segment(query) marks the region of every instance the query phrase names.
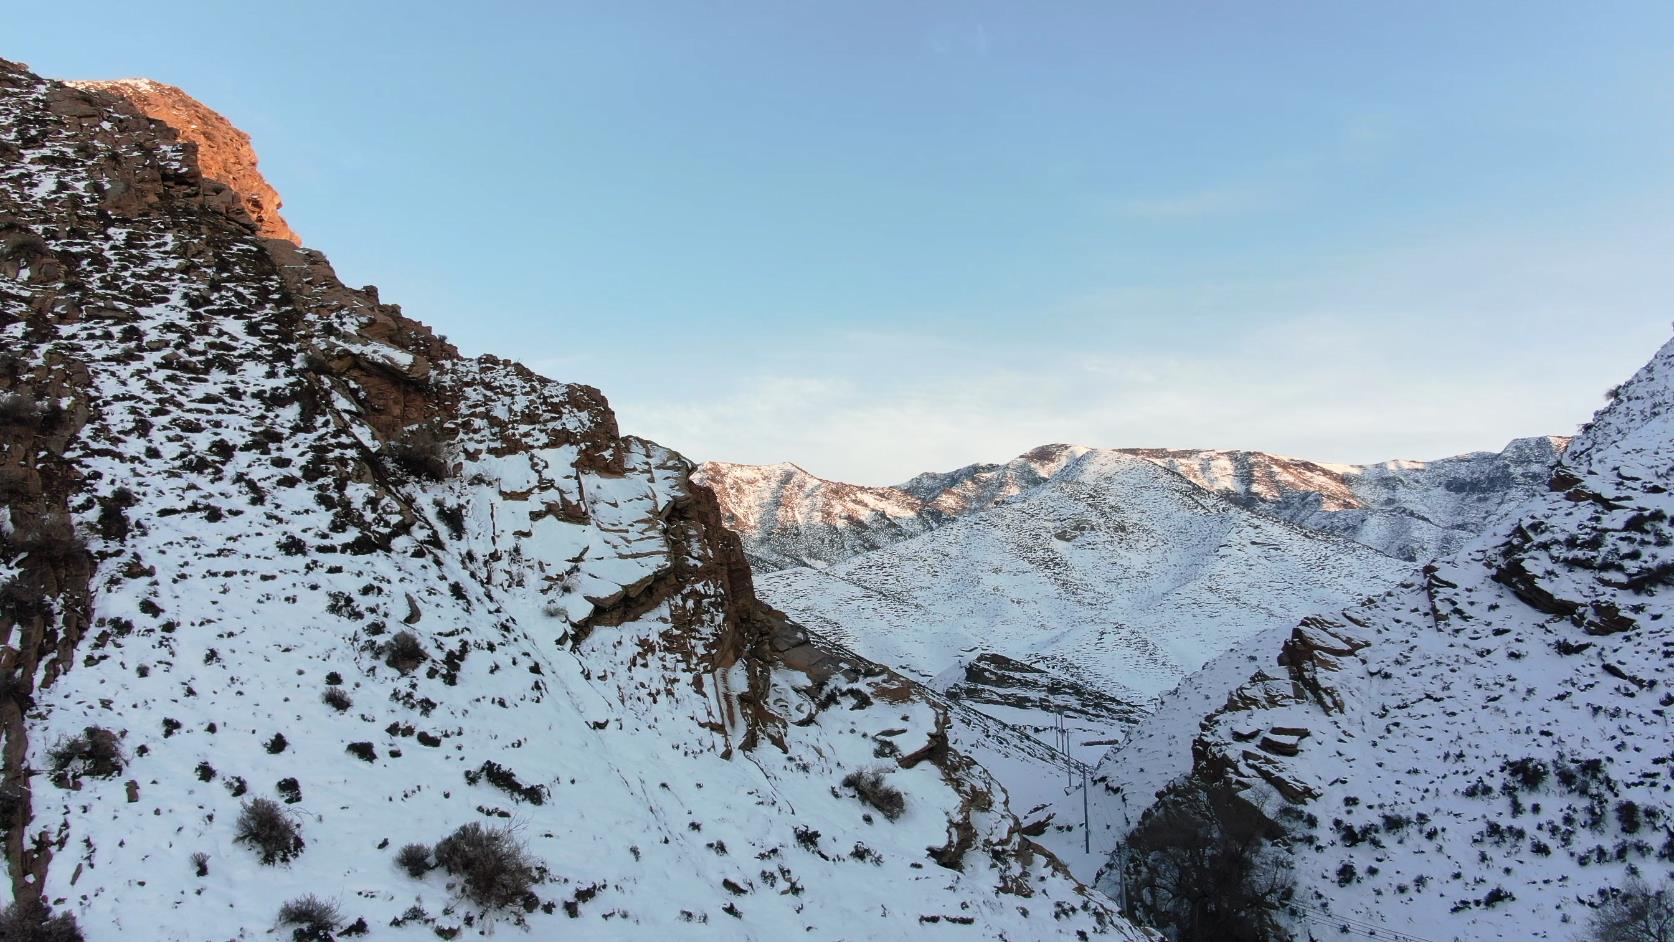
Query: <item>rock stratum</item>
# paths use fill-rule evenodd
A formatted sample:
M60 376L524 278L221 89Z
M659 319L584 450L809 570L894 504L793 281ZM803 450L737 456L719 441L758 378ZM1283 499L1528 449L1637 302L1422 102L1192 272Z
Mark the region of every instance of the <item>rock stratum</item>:
M198 162L218 145L190 141L214 123L134 102L134 85L71 87L0 62L0 669L1 811L11 898L74 915L89 940L253 938L298 927L279 920L282 905L313 894L337 907L322 937L528 937L649 938L1140 937L1024 834L994 779L949 744L947 711L907 678L815 639L757 600L742 549L684 458L621 432L598 390L548 380L497 357L468 358L369 289L345 288L322 255L289 243L265 191L243 193ZM485 872L482 833L528 855Z

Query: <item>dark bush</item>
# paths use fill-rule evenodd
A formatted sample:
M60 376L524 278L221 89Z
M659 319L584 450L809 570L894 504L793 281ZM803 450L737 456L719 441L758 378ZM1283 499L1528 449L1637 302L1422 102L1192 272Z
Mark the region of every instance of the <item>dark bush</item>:
M278 754L283 752L288 746L288 742L282 733L275 733L273 737L264 744L265 750L270 754Z
M371 763L377 759L377 753L372 743L368 741L361 741L348 744L346 751L365 762Z
M88 726L77 736L61 739L50 748L47 758L54 782L63 786L73 779L85 776L104 778L113 777L122 771L125 761L117 734L100 726Z
M209 871L208 864L209 859L208 854L201 852L194 852L189 858L195 873L198 877L204 877L208 875Z
M500 907L524 903L532 898L532 888L541 878L540 868L507 828L486 828L473 821L460 827L434 847L435 864L461 880L463 893L469 900L485 907Z
M434 867L431 861L431 850L429 846L421 843L410 843L403 846L396 855L396 863L411 876L418 879Z
M280 907L277 921L281 925L294 927L293 938L299 942L330 942L333 931L344 921L336 904L310 894L287 902Z
M523 785L513 771L493 761L485 761L476 771L467 770L463 773L468 784L475 785L485 779L491 784L514 798L537 805L543 804L548 790L543 785Z
M0 910L0 939L4 942L83 942L83 936L73 916L67 913L52 914L47 906L39 900L27 899L14 902Z
M890 820L898 819L905 809L905 797L900 791L887 783L879 770L854 771L843 779L843 785L853 790L861 801L875 808Z
M387 665L404 674L409 673L417 668L429 657L416 635L409 631L404 630L396 633L385 644L383 649L384 661Z
M457 540L464 537L464 508L460 505L438 504L436 508L437 517L441 520L452 537Z
M448 460L446 443L434 429L420 426L403 431L400 436L384 445L382 451L384 457L391 465L419 479L434 481L446 480L451 474L451 466Z
M340 712L348 710L352 705L352 698L340 687L333 686L328 688L322 695L322 701L329 706Z
M278 803L266 798L256 798L244 803L237 822L235 840L251 845L258 853L263 864L271 865L292 860L302 852L304 844L297 824Z

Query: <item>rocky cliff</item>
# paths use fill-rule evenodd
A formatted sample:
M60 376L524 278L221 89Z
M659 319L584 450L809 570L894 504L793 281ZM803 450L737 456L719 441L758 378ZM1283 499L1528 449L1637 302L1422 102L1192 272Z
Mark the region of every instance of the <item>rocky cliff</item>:
M322 255L290 245L265 192L243 193L209 175L190 141L193 107L157 121L122 93L59 84L0 61L0 628L1 824L13 899L75 915L88 938L222 939L268 932L451 938L528 927L535 937L891 937L936 930L1011 938L1132 932L1024 836L993 779L948 744L946 714L906 679L808 636L755 599L742 549L681 456L621 432L598 390L550 381L496 357L468 358L368 290L342 286Z

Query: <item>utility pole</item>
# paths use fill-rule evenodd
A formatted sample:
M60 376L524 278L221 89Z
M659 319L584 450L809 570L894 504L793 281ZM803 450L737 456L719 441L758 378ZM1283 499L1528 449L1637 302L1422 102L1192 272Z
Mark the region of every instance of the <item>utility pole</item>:
M1085 768L1082 768L1082 775L1083 812L1084 820L1083 824L1084 834L1084 853L1090 854L1090 824L1089 801L1088 774Z

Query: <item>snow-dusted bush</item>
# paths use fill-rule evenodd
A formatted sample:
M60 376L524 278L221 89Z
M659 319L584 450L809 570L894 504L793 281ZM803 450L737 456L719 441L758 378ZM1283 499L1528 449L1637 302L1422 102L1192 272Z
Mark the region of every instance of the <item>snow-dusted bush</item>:
M322 695L322 701L329 706L340 712L348 710L352 705L352 698L340 687L328 687Z
M419 878L433 868L431 860L431 847L422 843L410 843L403 846L396 855L396 861L399 866L412 877Z
M100 726L88 726L78 735L60 739L49 749L47 758L55 783L65 785L72 779L87 776L102 778L113 777L122 771L125 761L117 734Z
M258 853L263 864L271 865L292 860L302 852L304 845L299 826L278 803L266 798L256 798L244 803L237 822L235 840L252 846Z
M383 650L384 660L387 665L404 674L414 670L427 659L428 655L417 637L412 632L403 630L392 636L385 644Z
M47 906L38 900L20 900L0 909L0 940L7 942L83 942L83 936L73 916L67 913L51 914Z
M279 910L277 921L280 925L293 927L293 938L301 942L329 942L333 932L343 921L339 908L336 904L311 894L285 902Z
M887 783L882 773L876 770L853 771L843 779L843 785L853 790L859 799L877 810L890 820L898 819L905 809L905 797L902 792Z
M460 827L434 847L435 864L461 880L463 896L484 907L501 907L527 903L533 900L532 888L541 878L541 868L506 827L486 828L474 821Z

